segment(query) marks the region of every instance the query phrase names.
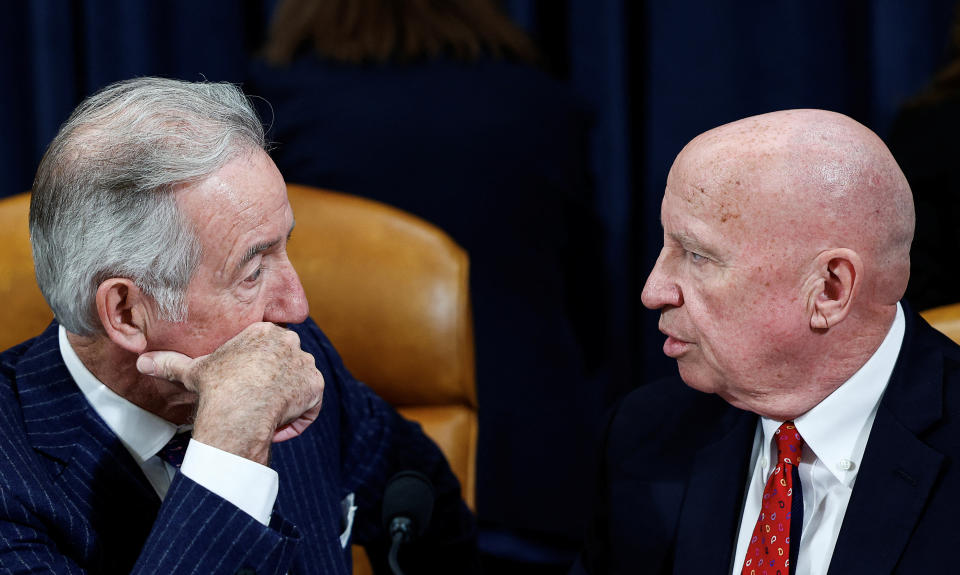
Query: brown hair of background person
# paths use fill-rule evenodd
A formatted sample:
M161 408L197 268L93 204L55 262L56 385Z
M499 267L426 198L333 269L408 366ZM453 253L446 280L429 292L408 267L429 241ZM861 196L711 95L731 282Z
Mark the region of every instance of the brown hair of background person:
M939 103L951 96L960 92L960 2L956 2L954 20L951 27L950 42L948 49L949 61L936 73L927 86L912 98L906 102L905 107L913 107Z
M394 60L408 61L445 55L460 60L475 60L485 54L498 58L509 57L528 62L535 62L537 55L533 43L490 0L286 0L276 9L263 55L271 64L288 64L305 43L310 42L319 55L332 60L356 64Z

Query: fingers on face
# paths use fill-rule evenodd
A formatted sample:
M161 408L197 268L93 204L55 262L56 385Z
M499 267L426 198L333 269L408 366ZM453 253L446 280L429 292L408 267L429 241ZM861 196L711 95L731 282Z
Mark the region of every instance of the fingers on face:
M142 373L171 381L184 382L188 379L187 375L191 367L192 360L184 355L174 352L159 352L153 354L140 356L137 360L137 369Z
M291 330L283 328L276 327L284 332L282 336L283 341L292 347L299 349L300 347L300 340L299 335L295 332Z

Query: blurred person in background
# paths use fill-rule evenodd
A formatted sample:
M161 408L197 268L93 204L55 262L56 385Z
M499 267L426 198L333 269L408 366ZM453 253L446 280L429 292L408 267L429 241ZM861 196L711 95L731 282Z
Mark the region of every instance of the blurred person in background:
M468 251L471 261L471 295L474 307L479 413L479 435L477 509L481 525L481 546L489 563L510 555L522 563L554 564L558 573L573 559L583 533L590 480L587 461L604 400L603 283L598 224L591 207L587 151L589 116L569 90L533 65L537 58L533 43L488 0L287 0L277 7L262 60L253 65L246 91L264 98L272 109L263 111L275 146L272 156L289 181L361 195L405 209L440 226Z
M960 164L957 159L960 155L960 31L960 9L953 23L950 60L925 89L901 107L887 138L890 149L910 183L916 208L917 228L911 253L911 276L905 297L919 310L960 302L960 270L943 262L944 255L960 250Z

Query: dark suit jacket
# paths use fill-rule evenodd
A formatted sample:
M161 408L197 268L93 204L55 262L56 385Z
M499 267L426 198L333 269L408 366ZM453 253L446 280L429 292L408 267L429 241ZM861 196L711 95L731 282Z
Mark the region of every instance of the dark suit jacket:
M303 349L313 354L326 382L321 416L301 437L273 446L271 464L280 474L280 490L270 527L265 527L239 509L178 473L162 504L134 460L81 394L62 361L55 322L40 336L0 354L0 573L156 573L171 574L298 573L349 574L350 550L340 548L341 499L353 491L359 508L353 530L353 542L369 544L376 565L382 565L387 541L379 526L380 498L387 480L398 469L419 469L432 477L438 496L432 526L422 543L400 552L411 572L450 573L470 570L473 561L474 523L460 498L459 486L438 449L411 423L406 421L347 372L330 343L312 321L291 328L299 334Z
M757 415L734 408L716 396L693 391L676 378L642 387L627 397L612 415L604 437L596 513L586 548L572 572L576 574L730 574ZM907 310L907 325L903 347L876 416L830 566L829 574L935 573L956 571L952 551L960 541L960 524L955 517L960 505L960 396L960 348Z

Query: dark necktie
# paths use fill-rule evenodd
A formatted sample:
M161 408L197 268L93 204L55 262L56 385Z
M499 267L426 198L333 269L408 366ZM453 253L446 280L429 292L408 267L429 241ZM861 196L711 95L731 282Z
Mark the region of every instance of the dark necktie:
M181 433L177 433L157 454L161 459L169 463L179 469L182 464L187 446L191 436L191 432L187 431Z
M765 486L760 513L749 544L741 575L781 574L786 575L792 572L791 564L796 560L796 549L799 545L800 522L793 522L795 533L791 533L795 493L798 497L798 508L802 509L802 496L800 492L800 483L795 473L800 461L804 441L790 420L780 426L775 435L777 446L777 463ZM795 540L791 551L792 534Z

